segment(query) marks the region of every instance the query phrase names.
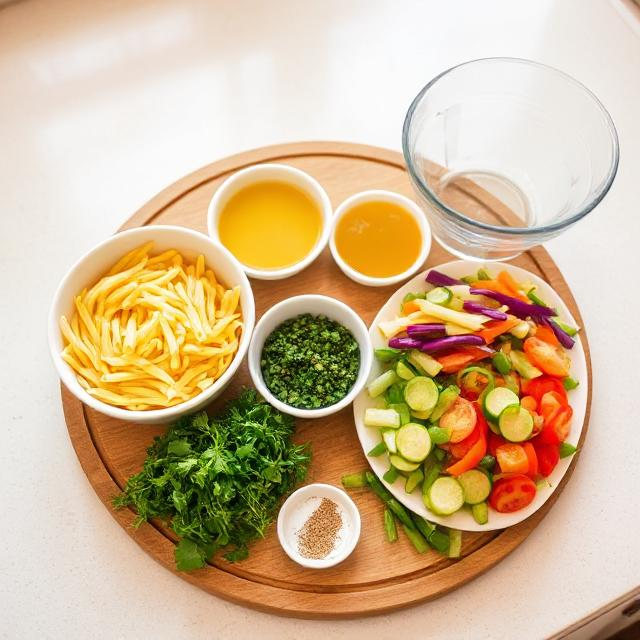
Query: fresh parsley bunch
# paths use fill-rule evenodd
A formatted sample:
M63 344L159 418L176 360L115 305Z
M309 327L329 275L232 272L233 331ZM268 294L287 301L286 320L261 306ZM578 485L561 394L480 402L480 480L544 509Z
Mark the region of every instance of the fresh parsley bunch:
M205 412L182 418L150 447L142 471L129 479L123 493L113 500L115 508L133 505L138 515L134 527L155 516L165 519L180 538L175 555L178 570L189 570L201 567L218 549L231 545L232 549L224 556L231 561L247 558L249 542L262 536L275 515L281 498L305 478L310 457L307 446L292 444L291 437L294 431L294 418L278 411L260 399L255 390L244 390L240 396L229 404L221 415L209 418Z

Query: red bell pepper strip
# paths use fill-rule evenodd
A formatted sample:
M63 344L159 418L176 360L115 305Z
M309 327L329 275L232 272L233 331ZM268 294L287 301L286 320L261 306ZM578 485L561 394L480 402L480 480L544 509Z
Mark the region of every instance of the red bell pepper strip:
M542 476L547 477L552 473L560 458L559 451L559 445L555 444L534 444L538 461L538 465L539 471Z
M534 446L529 442L523 442L522 445L524 449L528 459L529 467L526 475L535 480L538 473L538 461L536 452Z

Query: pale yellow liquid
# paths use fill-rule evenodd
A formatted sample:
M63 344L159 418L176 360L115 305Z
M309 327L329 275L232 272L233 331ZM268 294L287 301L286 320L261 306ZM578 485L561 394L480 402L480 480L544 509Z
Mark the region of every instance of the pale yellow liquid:
M311 252L321 233L321 215L318 205L304 192L291 184L275 181L264 181L247 186L232 196L221 212L218 224L218 231L221 242L246 266L259 269L276 269L288 267L302 260Z

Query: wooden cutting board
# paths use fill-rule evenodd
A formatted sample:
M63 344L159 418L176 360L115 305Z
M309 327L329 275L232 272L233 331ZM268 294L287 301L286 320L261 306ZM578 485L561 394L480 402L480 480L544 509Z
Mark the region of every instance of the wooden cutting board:
M134 513L128 509L115 512L110 501L123 487L128 477L140 470L149 444L165 427L134 425L108 418L83 405L62 386L62 399L70 437L89 480L108 510L143 550L176 575L215 595L251 607L282 615L324 618L345 618L383 613L441 596L485 572L517 547L544 518L573 472L575 458L557 491L535 515L509 530L463 534L462 558L454 562L432 551L419 556L403 534L395 544L386 543L382 521L382 504L365 489L350 491L362 515L362 536L354 553L343 564L321 571L305 569L292 562L280 548L273 524L264 539L252 545L249 559L233 565L217 557L210 566L190 573L175 572L174 556L175 536L160 523L149 523L133 530ZM177 224L206 232L207 206L216 188L233 172L258 162L283 162L308 172L324 186L334 207L355 192L373 188L393 190L414 197L401 154L380 148L344 143L314 142L273 146L242 153L208 165L168 187L132 216L122 229L151 224ZM327 249L310 267L290 279L275 281L251 281L255 295L257 320L266 309L286 297L311 292L333 296L349 304L369 324L396 287L368 288L348 280L334 263ZM339 485L341 476L367 467L354 425L350 407L326 419L297 421L296 441L311 443L313 454L308 480ZM559 270L544 249L537 248L519 257L514 263L543 277L554 287L581 325L581 317L570 291ZM471 183L458 188L457 197L482 209L487 219L500 219L510 212L483 190ZM212 410L238 394L240 387L250 383L245 363ZM589 396L580 447L586 437L591 398L591 364L585 331L580 333L589 369ZM433 266L453 258L434 242L426 265Z

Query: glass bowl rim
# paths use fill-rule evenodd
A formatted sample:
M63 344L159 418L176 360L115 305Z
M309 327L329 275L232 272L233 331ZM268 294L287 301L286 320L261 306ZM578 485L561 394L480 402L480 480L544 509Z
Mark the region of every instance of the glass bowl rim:
M413 184L417 187L420 194L431 204L455 220L476 228L505 235L530 236L563 230L583 218L601 202L611 188L619 167L619 141L617 131L610 114L594 93L583 84L568 74L554 67L528 59L512 57L485 57L462 62L447 69L438 74L421 89L410 105L404 120L402 134L402 146L405 163ZM507 227L481 222L468 217L441 201L416 170L409 151L409 133L416 109L429 90L442 78L459 68L483 62L503 62L537 67L546 72L559 76L573 85L593 101L603 115L611 139L613 159L604 183L600 189L588 203L567 219L547 225L528 227Z

